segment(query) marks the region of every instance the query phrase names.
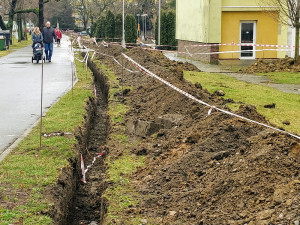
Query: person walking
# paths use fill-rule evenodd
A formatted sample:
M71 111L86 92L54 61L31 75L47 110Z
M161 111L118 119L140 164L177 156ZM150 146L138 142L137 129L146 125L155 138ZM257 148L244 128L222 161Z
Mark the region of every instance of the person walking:
M60 46L60 42L62 38L62 33L59 28L56 28L55 32L57 39L57 46Z
M46 21L46 26L43 30L43 34L45 49L46 61L47 59L50 63L51 61L51 60L53 52L53 41L54 39L56 43L57 41L57 39L54 28L51 27L51 23L48 21L47 23Z
M40 31L39 27L35 27L35 28L32 34L32 42L33 42L32 46L33 48L35 44L38 43L40 43L43 47L43 36L41 32Z

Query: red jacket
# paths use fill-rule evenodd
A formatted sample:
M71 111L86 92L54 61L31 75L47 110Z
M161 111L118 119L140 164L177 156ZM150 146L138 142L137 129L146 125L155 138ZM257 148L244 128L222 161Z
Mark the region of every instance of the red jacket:
M56 30L55 29L55 33L57 37L57 39L62 39L62 32L59 30L60 31Z

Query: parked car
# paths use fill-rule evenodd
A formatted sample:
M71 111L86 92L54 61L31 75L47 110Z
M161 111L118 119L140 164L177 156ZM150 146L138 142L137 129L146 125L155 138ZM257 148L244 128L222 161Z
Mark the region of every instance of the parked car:
M81 34L79 35L83 36L87 36L88 35L87 31L83 31L79 33Z

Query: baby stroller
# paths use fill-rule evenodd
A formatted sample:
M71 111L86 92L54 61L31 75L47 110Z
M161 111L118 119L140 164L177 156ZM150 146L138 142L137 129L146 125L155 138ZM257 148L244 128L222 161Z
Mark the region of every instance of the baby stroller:
M38 43L34 43L33 47L33 51L32 62L32 64L35 59L38 64L40 59L41 60L42 60L42 56L45 63L45 56L43 57L43 51L42 44L37 42Z

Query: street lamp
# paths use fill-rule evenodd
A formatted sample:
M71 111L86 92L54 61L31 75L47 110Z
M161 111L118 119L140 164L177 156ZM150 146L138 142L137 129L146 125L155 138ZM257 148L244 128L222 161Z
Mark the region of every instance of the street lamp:
M159 8L158 23L158 44L160 47L161 41L161 0L159 0Z
M146 18L148 15L149 14L145 14L145 13L140 16L144 17L144 33L143 40L146 40L146 22L147 22Z
M121 44L123 48L126 48L125 37L125 0L123 0L123 19L122 23L123 21L122 26L122 40Z

